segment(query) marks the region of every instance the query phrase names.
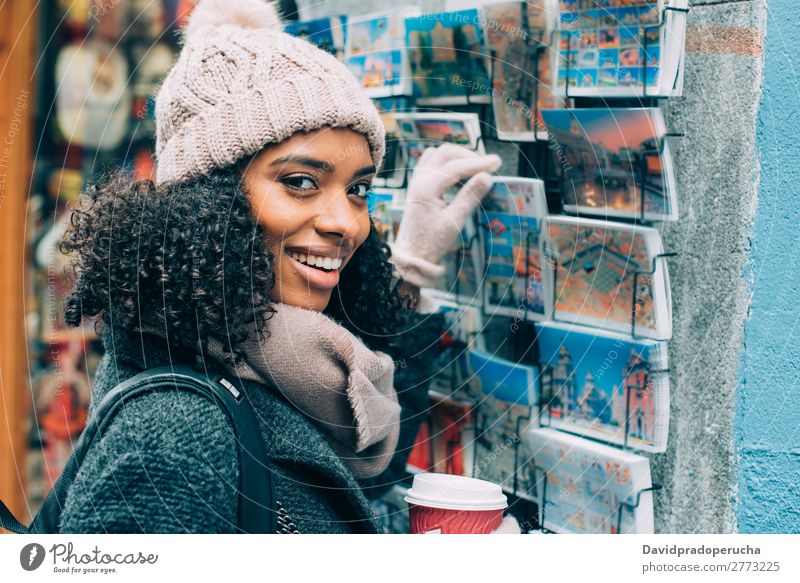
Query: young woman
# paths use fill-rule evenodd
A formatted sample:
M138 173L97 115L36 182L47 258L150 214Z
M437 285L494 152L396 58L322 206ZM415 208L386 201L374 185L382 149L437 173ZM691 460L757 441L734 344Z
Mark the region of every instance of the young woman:
M441 258L489 186L500 159L450 145L425 151L409 187L405 215L391 252L376 232L367 208L370 186L384 155L384 129L374 106L341 62L307 42L284 34L274 8L260 0L202 0L186 25L183 51L157 95L156 182L132 182L120 174L92 193L91 200L75 213L62 249L76 257L77 288L67 301L67 321L71 326L98 315L106 352L96 374L90 413L106 392L133 375L155 367L182 363L239 377L259 419L285 532L313 533L381 532L364 490L385 491L402 468L427 404L427 389L442 323L438 316L417 314L412 307L416 291L442 273ZM235 532L239 465L233 434L221 409L189 393L161 391L130 400L88 454L70 490L63 511L60 532ZM453 203L442 202L445 189L465 181Z

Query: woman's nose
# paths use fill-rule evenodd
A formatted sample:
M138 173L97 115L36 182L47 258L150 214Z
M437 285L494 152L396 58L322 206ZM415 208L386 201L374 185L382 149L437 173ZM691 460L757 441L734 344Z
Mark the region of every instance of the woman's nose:
M361 228L358 218L362 210L354 205L344 189L338 189L325 198L316 223L316 230L321 233L338 235L346 239L357 240Z

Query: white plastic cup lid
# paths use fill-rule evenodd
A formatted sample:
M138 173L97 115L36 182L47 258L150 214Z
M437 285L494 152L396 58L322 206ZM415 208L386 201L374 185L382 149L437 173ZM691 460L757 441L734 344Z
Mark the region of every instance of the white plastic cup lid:
M434 508L453 510L498 510L507 508L507 499L499 485L483 480L457 475L434 473L421 473L414 476L412 487L408 490L404 500L412 504Z

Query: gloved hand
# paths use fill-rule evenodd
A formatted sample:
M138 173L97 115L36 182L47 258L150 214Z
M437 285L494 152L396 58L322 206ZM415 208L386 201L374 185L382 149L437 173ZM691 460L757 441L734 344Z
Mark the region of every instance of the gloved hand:
M521 534L521 529L516 519L512 515L508 515L503 518L501 523L496 530L489 534Z
M430 287L435 280L443 275L445 268L440 262L457 240L466 221L483 198L491 189L493 182L489 173L498 169L501 164L500 156L479 154L467 148L453 144L444 144L438 147L425 149L417 164L407 190L404 212L395 241L391 245L392 255L391 259L403 280L421 287ZM447 189L466 179L467 181L450 204L445 203L443 196Z

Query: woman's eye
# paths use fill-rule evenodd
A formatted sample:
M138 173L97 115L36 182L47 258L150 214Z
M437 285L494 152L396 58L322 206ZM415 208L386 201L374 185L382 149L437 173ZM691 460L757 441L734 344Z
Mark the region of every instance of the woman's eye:
M291 188L297 190L310 190L316 188L316 182L310 177L303 175L296 175L283 178L282 182Z
M371 184L367 183L358 183L351 186L349 194L353 194L361 198L366 198L371 188Z

